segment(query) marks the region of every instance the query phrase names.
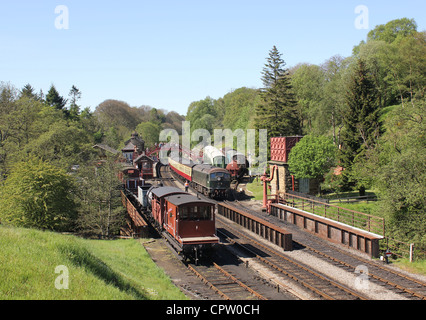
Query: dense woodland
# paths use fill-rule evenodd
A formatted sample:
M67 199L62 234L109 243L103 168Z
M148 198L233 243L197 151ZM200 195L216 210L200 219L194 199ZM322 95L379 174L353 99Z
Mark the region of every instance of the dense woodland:
M191 129L205 128L212 133L215 128L244 129L268 129L268 136L302 135L306 137L293 150L289 160L291 172L298 178L315 178L323 181L321 188L323 192L338 192L356 190L363 194L367 189L375 191L380 201L376 214L387 218L387 231L399 239L422 244L426 244L426 184L425 94L426 84L426 31L418 31L415 20L403 18L378 26L369 32L367 40L355 46L350 57L332 56L320 65L302 63L287 69L285 61L285 48L272 48L261 71L263 88L238 88L217 99L209 97L190 103L186 116L146 106L132 107L123 101L107 100L99 104L94 112L78 104L83 93L74 85L65 99L52 85L46 95L29 84L19 89L8 83L1 83L0 90L0 219L2 223L57 230L75 230L91 224L83 221L90 211L102 211L100 203L105 204L114 193L114 188L104 194L97 187L81 181L94 181L90 170L83 169L73 174L72 166L90 167L97 156L92 146L100 142L119 149L135 130L142 136L149 148L158 141L159 132L164 128L172 128L180 132L182 120L191 121ZM103 222L91 231L108 235L111 231ZM337 166L343 167L342 174L336 176L333 169ZM111 209L105 209L107 218L113 215Z
M0 223L26 227L31 227L61 231L77 231L87 234L94 234L106 237L116 234L123 222L124 216L120 198L120 183L116 174L120 167L112 156L100 167L98 150L92 148L96 144L106 144L119 150L130 137L132 132L136 131L144 138L146 147L154 147L162 128L180 128L183 117L174 112L168 112L146 106L131 107L125 102L113 100L103 101L92 113L89 108L82 109L78 102L82 94L77 87L72 86L67 99L60 95L53 84L45 96L42 91L37 92L29 83L20 90L8 83L0 83Z
M350 57L333 56L320 65L302 63L288 69L282 55L275 46L269 53L262 73L263 89L246 88L237 89L216 100L209 97L191 104L186 117L194 128L268 129L268 136L305 135L289 156L290 171L298 178L315 178L323 181L321 188L323 192L338 192L358 190L361 196L368 189L374 190L380 201L376 210L370 213L387 218L387 233L399 239L425 245L426 241L426 160L425 118L426 114L426 31L419 32L415 21L403 18L378 26L369 32L367 40L355 46ZM343 168L342 174L335 176L334 171L337 165Z

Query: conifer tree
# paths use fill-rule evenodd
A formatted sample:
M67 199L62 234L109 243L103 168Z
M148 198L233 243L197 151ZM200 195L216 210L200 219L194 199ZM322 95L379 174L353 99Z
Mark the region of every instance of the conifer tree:
M374 82L363 60L359 59L349 82L345 98L347 106L348 106L344 120L345 129L342 134L342 146L340 156L341 165L345 168L344 174L345 178L344 181L349 186L357 186L360 191L360 195L363 195L366 187L358 180L354 163L358 165L365 161L369 152L375 148L377 140L381 133L381 124L379 120L380 114L380 106L377 89L374 85Z
M26 97L30 99L37 99L37 94L34 93L34 89L28 82L21 90L21 97Z
M69 111L71 118L76 118L80 113L80 106L77 105L77 102L80 98L81 100L81 92L78 88L73 85L69 93L69 97L71 98L70 104Z
M265 65L262 72L262 80L264 87L261 91L261 95L263 103L256 108L256 129L268 129L268 137L279 136L300 134L300 124L297 118L297 113L296 109L297 103L293 91L288 70L289 69L285 69L286 62L281 58L282 54L280 54L278 50L275 45L270 52Z
M67 102L67 100L62 97L56 89L54 85L51 85L51 86L46 97L46 103L51 106L54 107L59 110L62 110L65 106Z

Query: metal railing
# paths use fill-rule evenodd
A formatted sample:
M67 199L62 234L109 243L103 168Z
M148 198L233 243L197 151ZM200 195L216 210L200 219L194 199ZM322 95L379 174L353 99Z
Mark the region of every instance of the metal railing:
M392 255L401 258L407 258L411 262L415 260L422 260L426 259L426 248L420 244L416 243L410 243L398 240L388 236L386 236L385 239L386 241L381 243L380 249L384 254L387 249L389 249Z
M321 216L327 218L355 227L380 235L385 236L385 219L380 217L375 216L352 210L344 208L334 205L299 196L281 192L280 192L275 196L277 202Z

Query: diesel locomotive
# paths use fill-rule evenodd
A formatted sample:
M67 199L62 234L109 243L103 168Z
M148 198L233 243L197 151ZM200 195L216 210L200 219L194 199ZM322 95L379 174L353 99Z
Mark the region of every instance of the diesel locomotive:
M197 191L211 198L226 198L230 189L231 179L230 173L225 169L206 164L196 164L192 162L188 164L184 164L169 157L168 162L171 169L180 179L188 181L191 187Z

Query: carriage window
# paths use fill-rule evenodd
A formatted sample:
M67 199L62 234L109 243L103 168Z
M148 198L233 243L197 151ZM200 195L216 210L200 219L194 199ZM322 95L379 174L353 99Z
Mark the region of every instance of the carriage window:
M179 212L180 220L212 220L212 208L209 206L196 206L194 207L180 207Z
M179 210L180 221L181 220L185 220L189 219L189 212L188 207L181 207Z
M200 207L200 216L199 214L200 220L209 220L210 218L209 210L210 212L210 207L202 206L204 207Z

